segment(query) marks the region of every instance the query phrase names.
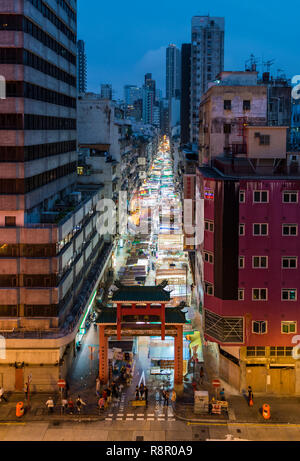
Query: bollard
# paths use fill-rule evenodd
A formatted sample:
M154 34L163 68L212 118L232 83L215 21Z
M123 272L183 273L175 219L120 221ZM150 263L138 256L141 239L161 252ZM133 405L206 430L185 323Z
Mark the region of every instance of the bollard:
M16 406L16 415L19 419L20 418L24 415L24 403L22 402L18 402Z
M270 405L266 404L264 404L262 408L262 411L263 417L265 420L269 420L271 415L270 410Z

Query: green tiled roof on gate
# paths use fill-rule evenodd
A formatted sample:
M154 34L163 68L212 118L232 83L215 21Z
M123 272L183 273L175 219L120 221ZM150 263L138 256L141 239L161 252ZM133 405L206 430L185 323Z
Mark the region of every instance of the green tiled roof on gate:
M154 286L127 286L118 284L119 288L114 294L112 298L112 302L169 302L171 298L170 297L170 292L164 290L164 285Z
M165 324L186 324L187 322L185 317L185 313L180 310L180 308L165 308ZM111 324L113 325L117 323L117 308L105 308L98 314L98 318L96 320L96 324Z

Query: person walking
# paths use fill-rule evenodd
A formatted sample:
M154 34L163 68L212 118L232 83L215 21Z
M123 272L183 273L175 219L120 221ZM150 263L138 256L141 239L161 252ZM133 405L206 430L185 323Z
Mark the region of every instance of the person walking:
M68 406L68 402L66 398L63 398L61 404L61 408L62 414L66 414Z
M221 401L225 401L225 389L223 388L220 392L220 399Z
M76 405L78 413L79 415L81 412L82 405L86 406L86 404L81 398L79 394L76 400Z
M101 383L99 377L97 377L96 380L96 393L97 397L100 397L100 391Z
M140 387L136 386L136 392L135 390L136 400L139 400L139 388Z
M73 415L74 413L74 402L71 397L70 397L68 401L68 404L69 414Z
M54 402L52 398L53 397L49 397L48 402L47 400L46 405L48 409L48 413L53 414L54 408Z
M25 399L28 400L28 396L29 386L27 382L26 382L24 387Z
M146 403L146 407L148 404L148 389L146 385L144 388L144 394Z
M2 398L5 402L9 402L8 401L4 394L4 389L2 386L0 389L0 403L2 400Z
M203 385L204 375L204 371L203 367L201 367L200 372L200 384Z
M250 385L248 388L248 405L252 407L253 405L253 393L252 388Z
M107 393L107 403L110 404L112 399L112 390L110 386L109 385L106 391Z
M105 399L102 397L101 397L98 402L99 412L100 412L104 409L105 403Z
M144 385L142 382L139 389L140 396L140 400L143 400L144 392Z
M165 390L164 397L164 406L166 405L168 408L169 404L169 395L170 397L168 389L166 392Z

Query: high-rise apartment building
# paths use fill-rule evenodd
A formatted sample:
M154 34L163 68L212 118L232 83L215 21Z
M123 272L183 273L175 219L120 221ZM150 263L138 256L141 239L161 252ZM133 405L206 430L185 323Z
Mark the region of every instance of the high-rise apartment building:
M136 101L140 99L141 99L141 88L140 88L135 85L125 85L124 88L124 100L126 105L129 106L133 106Z
M145 75L145 82L142 88L143 113L142 117L144 123L148 124L152 124L154 119L154 109L156 98L156 82L152 79L152 75L153 74L149 73Z
M82 39L77 42L77 83L78 93L85 93L87 89L87 59L85 51L85 43Z
M224 34L225 22L224 18L219 17L201 16L193 16L192 21L191 74L191 143L198 144L199 107L202 95L206 92L209 82L213 81L220 72L224 70Z
M166 98L170 100L172 97L176 97L180 94L181 86L181 54L179 49L174 44L170 44L166 50Z
M112 85L110 84L101 84L101 90L100 95L101 93L101 99L105 99L112 100L113 98L113 94Z
M51 9L46 2L29 0L18 2L7 0L5 4L5 13L1 13L0 74L6 78L7 98L0 104L0 332L6 339L6 357L0 364L1 383L6 389L22 391L28 376L32 375L31 389L39 391L56 388L57 378L64 377L73 358L77 339L83 325L86 312L90 309L97 293L97 287L106 265L111 247L105 245L96 229L97 215L96 208L100 195L97 189L79 189L76 185L77 176L76 89L77 9L75 0L51 0Z
M191 95L191 44L183 44L181 50L181 103L180 108L181 112L180 116L181 120L181 144L186 144L190 142L190 127Z

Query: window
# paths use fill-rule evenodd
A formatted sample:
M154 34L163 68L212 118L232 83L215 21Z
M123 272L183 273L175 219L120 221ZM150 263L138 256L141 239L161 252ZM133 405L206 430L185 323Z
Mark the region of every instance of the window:
M270 356L292 356L293 347L287 347L282 346L278 347L270 347Z
M282 289L282 301L297 301L297 289Z
M249 100L244 100L243 103L243 110L246 111L250 111L251 109L251 101Z
M282 257L282 268L285 269L297 269L297 257Z
M255 301L267 301L268 291L266 288L255 288L253 289L252 290L252 300Z
M214 288L212 284L205 282L205 291L206 295L210 296L214 296Z
M266 353L266 348L264 347L260 347L250 346L252 347L247 347L247 353L246 351L247 357L265 357Z
M284 334L293 334L297 332L297 322L295 321L289 321L291 322L283 321L285 322L281 322L281 333Z
M214 223L211 221L205 221L205 230L209 232L214 232Z
M239 235L241 236L245 236L245 224L240 224L239 227Z
M241 203L245 203L246 194L245 191L240 191L239 196L239 202Z
M224 134L231 134L231 124L224 124L223 130L224 132Z
M254 203L268 203L269 201L269 192L267 191L254 191L253 195L253 199Z
M298 192L285 192L287 191L283 192L283 203L298 203Z
M296 224L283 224L282 227L282 235L285 236L297 236L298 234L298 225Z
M252 267L255 268L260 268L264 269L268 268L268 257L266 256L254 256L252 259Z
M231 100L224 100L224 110L227 110L231 111Z
M268 234L268 224L262 223L264 224L253 224L253 235L256 236L267 236Z
M240 269L244 269L245 267L245 258L244 256L240 256L239 259L239 267Z
M5 217L5 226L8 227L15 227L16 225L16 217L14 216L8 216L10 217Z
M212 254L208 252L204 252L204 258L205 262L207 262L211 264L213 264L214 260L213 254Z
M245 290L243 289L239 289L238 292L238 300L240 301L244 301L245 297Z
M260 145L270 145L270 135L260 135Z
M267 332L267 322L265 321L253 321L252 324L252 333L257 334L266 334Z

